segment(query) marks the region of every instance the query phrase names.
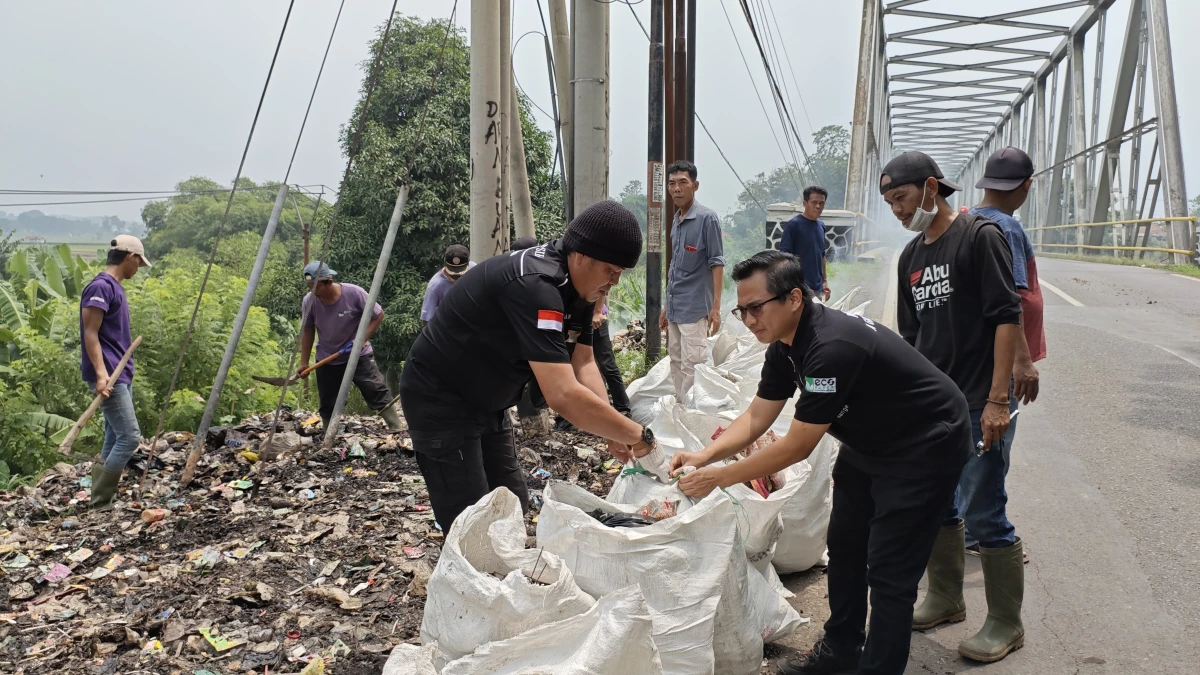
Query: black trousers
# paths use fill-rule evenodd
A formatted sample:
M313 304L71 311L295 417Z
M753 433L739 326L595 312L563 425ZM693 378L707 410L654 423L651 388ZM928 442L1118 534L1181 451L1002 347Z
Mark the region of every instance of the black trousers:
M405 386L402 374L401 403L409 425L409 432L418 463L425 481L434 515L446 535L460 513L498 487L506 487L519 498L523 511L529 510L529 494L524 471L517 457L516 442L507 410L488 412L475 410L462 406L446 406L431 402L426 392Z
M959 473L945 473L916 478L866 473L842 458L838 459L833 470L833 504L827 539L829 558L827 577L831 615L825 626L825 639L837 652L864 647L857 675L902 675L908 662L914 605L920 581L945 513L952 502ZM869 587L871 608L870 631L864 635Z
M377 365L373 354L360 356L352 382L357 386L370 409L375 410L383 409L393 398L388 388L384 377ZM332 413L347 363L326 365L315 371L320 402L319 414L326 424Z
M619 413L630 413L630 402L624 386L623 377L617 364L609 333L608 321L606 319L594 333L593 338L593 350L595 360L606 385L613 406Z

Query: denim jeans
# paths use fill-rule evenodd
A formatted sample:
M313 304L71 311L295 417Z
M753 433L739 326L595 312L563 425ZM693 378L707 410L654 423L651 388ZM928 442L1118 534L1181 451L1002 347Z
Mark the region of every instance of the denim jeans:
M1002 548L1013 545L1016 540L1015 529L1006 516L1007 495L1005 481L1010 464L1011 443L1015 435L1016 423L1013 419L1004 437L981 456L972 451L964 468L955 495L954 503L944 524L953 524L959 517L965 521L967 545L978 544L985 548ZM982 440L981 417L982 409L970 411L973 443L977 444ZM1010 386L1009 406L1010 414L1018 408L1018 402L1011 394Z
M120 383L113 386L110 396L101 402L100 409L104 413L105 427L105 436L100 458L106 469L113 471L122 471L140 442L140 431L133 404L130 384ZM93 392L95 383L91 383Z

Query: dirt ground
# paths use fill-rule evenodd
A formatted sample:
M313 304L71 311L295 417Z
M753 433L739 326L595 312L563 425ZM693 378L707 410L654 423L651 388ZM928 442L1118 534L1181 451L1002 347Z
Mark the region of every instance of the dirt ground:
M140 468L127 470L115 508L93 513L85 509L91 464L61 464L45 474L38 486L0 497L0 671L19 675L39 673L158 673L207 675L234 673L377 674L395 643L418 641L427 579L438 559L443 538L434 521L420 474L405 433L389 434L377 418L352 418L333 450L319 450L319 425L304 424L312 416L298 411L280 426L298 431L299 452L264 464L256 495L254 452L270 424L258 418L209 436L194 483L181 490L177 481L191 443L190 434L171 434L155 458L143 489L139 490ZM603 446L596 438L578 433L517 428L518 441L535 503L539 505L544 471L604 495L614 479L602 468ZM130 466L145 467L145 454L136 456ZM527 516L532 536L537 508Z

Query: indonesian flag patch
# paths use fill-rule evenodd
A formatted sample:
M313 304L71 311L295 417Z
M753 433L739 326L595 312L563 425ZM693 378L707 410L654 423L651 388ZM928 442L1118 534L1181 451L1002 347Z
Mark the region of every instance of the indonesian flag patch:
M537 320L538 329L562 332L563 327L563 322L564 316L562 312L551 310L538 310Z

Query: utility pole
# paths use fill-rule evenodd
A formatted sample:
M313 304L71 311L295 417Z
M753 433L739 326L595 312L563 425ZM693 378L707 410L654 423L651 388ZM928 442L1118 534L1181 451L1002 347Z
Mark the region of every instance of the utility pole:
M687 58L686 62L687 78L685 124L686 159L695 162L695 112L697 39L697 0L687 0L687 33L686 42Z
M1148 6L1157 99L1158 133L1163 153L1162 171L1166 189L1167 217L1184 217L1188 215L1181 138L1166 4L1165 0L1148 0ZM1169 227L1171 248L1180 250L1191 249L1191 254L1172 254L1174 264L1186 264L1195 262L1196 246L1189 235L1188 221L1173 221Z
M606 47L605 27L609 4L586 0L574 0L572 18L575 23L572 41L574 45L573 83L574 91L573 112L572 169L570 173L573 215L607 197L607 181L604 174L607 163L607 122L604 103Z
M687 124L688 114L688 71L689 61L687 51L685 0L676 0L674 53L675 115L674 127L675 141L675 159L692 160L688 152Z
M663 157L664 113L664 93L663 0L651 0L649 61L648 138L647 193L646 316L647 361L657 361L661 350L661 333L658 327L658 318L661 311L663 202L665 186Z
M505 249L507 244L507 228L502 227L501 126L502 118L500 114L501 89L500 54L501 49L500 8L496 0L472 0L470 35L471 42L470 59L470 259L479 263Z
M513 95L513 74L511 60L511 0L500 0L500 67L501 87L500 108L501 128L500 139L501 172L500 193L501 214L500 218L503 243L496 243L500 247L493 255L505 252L509 249L511 213L510 201L512 197L511 192L511 106Z
M564 180L569 183L572 168L570 159L573 139L570 124L572 118L573 90L571 84L571 39L568 27L568 19L566 0L548 0L553 44L553 67L558 109L558 129L561 140L564 171ZM565 205L569 213L570 203Z
M510 76L510 106L509 121L511 149L510 154L511 163L509 176L511 183L510 188L516 237L536 237L535 227L523 140L519 101L515 87L514 78Z

